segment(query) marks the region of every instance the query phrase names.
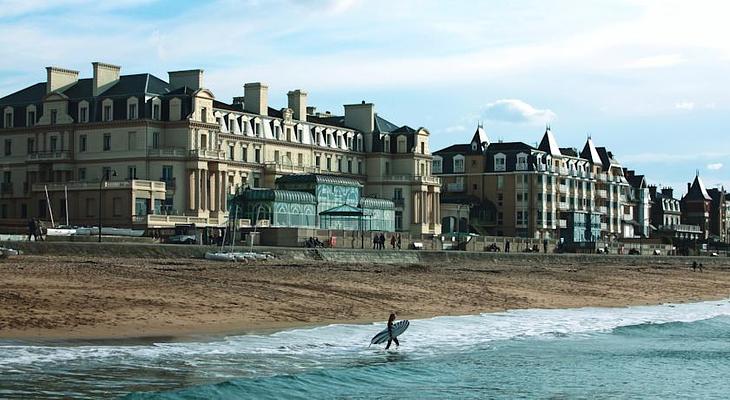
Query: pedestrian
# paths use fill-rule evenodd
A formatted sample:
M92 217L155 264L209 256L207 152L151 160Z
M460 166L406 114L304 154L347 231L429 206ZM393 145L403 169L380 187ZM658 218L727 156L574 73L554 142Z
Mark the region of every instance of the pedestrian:
M40 240L41 241L45 241L44 236L46 232L44 222L36 218L36 233L35 237L36 241Z
M703 264L701 263L700 262L698 267L700 272L703 272Z
M385 240L386 242L385 236L382 232L380 235L380 249L384 249L385 247Z
M697 261L693 261L692 266L692 270L695 271L696 271L697 267L698 266Z
M389 339L387 343L386 349L387 351L390 347L392 342L395 342L397 348L398 346L399 348L399 342L395 336L394 338L392 331L394 322L396 318L396 314L395 313L391 313L388 320L387 327L389 335Z
M391 242L392 249L395 249L396 245L396 237L394 234L391 238L390 242Z
M401 236L399 233L397 236L397 247L400 251L401 247Z
M377 233L376 233L373 238L373 249L377 249L378 247L379 237Z
M547 251L548 245L548 241L549 240L545 239L543 241L543 252L546 253L547 253L548 249Z
M36 225L35 220L31 218L31 219L28 220L28 241L31 241L32 236L34 238L36 234Z
M509 253L510 251L510 242L508 239L505 243L505 253Z

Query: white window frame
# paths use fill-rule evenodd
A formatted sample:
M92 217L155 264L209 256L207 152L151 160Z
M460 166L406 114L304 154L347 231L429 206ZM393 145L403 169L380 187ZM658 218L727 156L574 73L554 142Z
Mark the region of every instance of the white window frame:
M442 173L443 169L443 161L442 157L438 156L434 156L432 162L432 172L435 173Z
M453 165L452 165L454 174L455 173L463 173L465 170L465 159L464 155L458 154L454 156L452 161ZM459 163L457 162L460 162L460 166L459 168Z
M516 170L521 171L526 171L528 168L528 155L525 153L519 153L517 154L516 163Z
M502 153L497 153L494 157L494 171L499 172L501 172L506 171L506 155Z

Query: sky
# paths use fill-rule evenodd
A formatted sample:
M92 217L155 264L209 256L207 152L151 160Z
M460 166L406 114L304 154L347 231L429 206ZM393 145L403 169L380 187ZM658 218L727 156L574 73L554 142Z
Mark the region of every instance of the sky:
M81 71L81 77L91 77L91 61L101 61L122 66L122 74L149 72L166 80L168 71L198 68L205 69L205 84L222 102L243 94L244 82L267 82L271 107L286 107L286 92L298 88L309 92L308 104L341 115L343 104L366 101L375 103L378 114L397 124L429 129L432 152L455 143L467 143L480 122L492 141L521 141L535 146L549 123L560 146L582 148L589 134L598 146L607 146L624 166L646 175L650 184L673 186L682 192L698 170L707 187L730 186L730 136L724 130L730 126L730 23L730 1L629 0L449 0L215 0L211 1L115 0L0 0L0 97L45 79L45 67L54 65Z

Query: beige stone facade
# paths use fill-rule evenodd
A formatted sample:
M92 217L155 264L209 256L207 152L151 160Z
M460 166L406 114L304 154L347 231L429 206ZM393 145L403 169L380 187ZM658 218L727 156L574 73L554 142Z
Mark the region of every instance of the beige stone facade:
M440 233L439 202L439 179L432 176L428 130L394 125L378 116L372 103L345 106L344 117L318 112L307 104L307 93L299 89L288 93L288 106L276 110L268 105L268 87L261 83L245 83L243 97L235 98L231 104L219 101L204 85L202 70L170 71L167 82L150 74L120 75L121 67L93 62L93 78L79 79L78 72L49 66L46 80L0 99L0 110L3 114L0 136L5 148L0 163L3 172L0 205L2 219L25 219L33 217L49 218L46 189L53 214L61 216L66 191L73 206L69 207L70 224L95 225L99 215L91 198L99 199L99 192L110 193L103 212L104 220L117 226L161 227L190 222L202 225L222 225L228 218L227 197L243 187L273 187L276 178L285 174L314 172L352 177L364 184L363 195L396 200L396 229L421 234Z

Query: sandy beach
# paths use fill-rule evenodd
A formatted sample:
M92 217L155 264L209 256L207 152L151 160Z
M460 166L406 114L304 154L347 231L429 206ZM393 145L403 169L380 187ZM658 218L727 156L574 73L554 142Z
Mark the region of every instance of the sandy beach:
M186 336L233 333L340 322L383 321L392 309L402 318L412 319L443 315L461 315L520 308L559 308L593 306L618 306L697 301L730 297L730 269L717 262L700 273L688 268L688 259L627 258L625 263L607 263L597 257L590 263L580 263L569 257L556 256L538 263L519 257L505 261L469 261L440 265L416 264L409 265L337 264L326 262L290 262L274 260L254 265L230 264L191 259L175 260L166 259L114 258L28 255L0 261L0 337L7 339L51 339L116 338L152 336Z

